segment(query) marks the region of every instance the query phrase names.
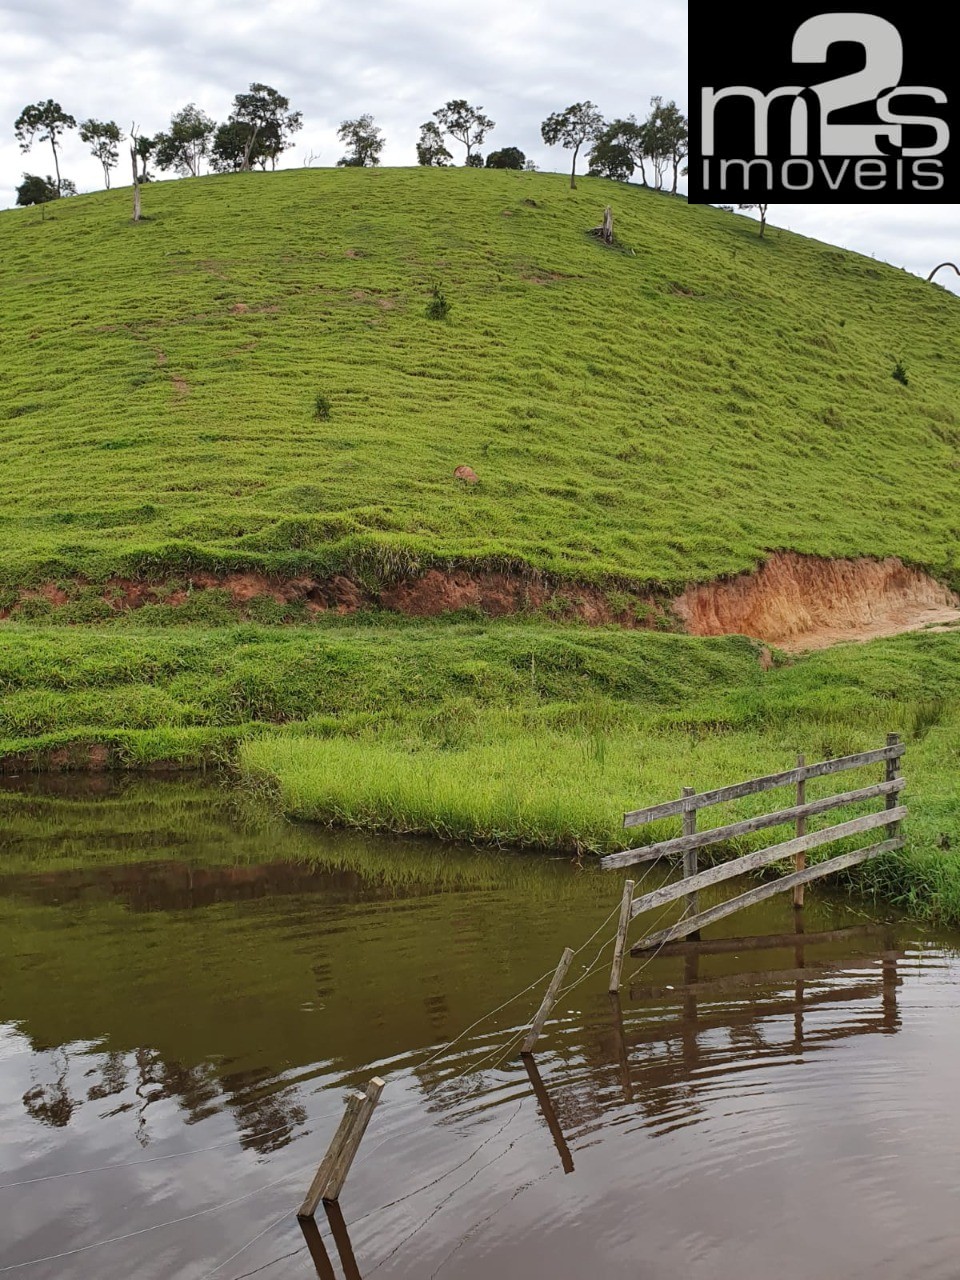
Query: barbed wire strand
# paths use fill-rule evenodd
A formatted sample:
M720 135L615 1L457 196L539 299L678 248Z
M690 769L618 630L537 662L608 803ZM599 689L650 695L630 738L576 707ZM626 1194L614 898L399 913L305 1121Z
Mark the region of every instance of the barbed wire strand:
M387 1203L369 1211L353 1221L355 1226L374 1214L383 1212L433 1187L470 1162L489 1142L493 1141L503 1133L521 1111L525 1099L521 1099L516 1109L506 1121L496 1131L481 1142L469 1155L447 1170L430 1181L415 1189Z
M305 1169L301 1167L238 1197L180 1217L59 1253L0 1267L0 1274L7 1273L44 1262L65 1259L110 1244L125 1241L160 1229L196 1219L239 1203L294 1177L303 1175Z
M289 1253L280 1256L250 1271L246 1272L235 1278L235 1280L244 1280L263 1271L279 1262L283 1261L298 1255L306 1250L307 1246L305 1245Z
M205 1274L202 1280L209 1280L209 1277L214 1276L258 1241L279 1225L283 1221L289 1217L289 1209L287 1209L227 1258Z
M421 1222L383 1258L373 1268L369 1275L374 1274L384 1263L388 1261L421 1230L428 1224L455 1195L487 1169L512 1150L522 1135L510 1141L504 1149L491 1159L474 1171L469 1177L447 1194Z

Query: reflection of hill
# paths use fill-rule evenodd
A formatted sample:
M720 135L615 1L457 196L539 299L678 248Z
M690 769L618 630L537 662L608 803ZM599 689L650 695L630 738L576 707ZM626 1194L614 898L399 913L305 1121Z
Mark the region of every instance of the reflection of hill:
M558 938L577 945L616 907L617 889L604 874L579 873L565 860L443 848L425 842L380 840L287 827L260 812L242 796L184 781L138 782L80 801L63 782L32 795L0 790L0 924L6 943L0 955L0 1020L12 1024L33 1050L35 1071L22 1099L27 1113L46 1126L75 1127L79 1113L114 1118L147 1143L158 1104L174 1102L190 1125L221 1109L231 1112L244 1142L261 1150L285 1142L317 1113L311 1093L363 1081L373 1067L416 1071L416 1051L452 1038L555 964ZM775 1053L796 1013L794 984L763 977L766 965L781 971L800 967L792 947L766 955L718 954L703 958L694 979L687 958L658 958L643 977L659 989L651 1009L628 1008L621 1031L611 1023L605 996L549 1028L543 1050L558 1044L574 1068L542 1072L565 1132L588 1131L628 1086L646 1115L669 1114L681 1094L697 1097L700 1064L725 1073L738 1055ZM878 938L834 939L815 953L839 969L804 981L804 1009L819 1009L805 1048L844 1034L846 1026L891 1017L874 1009L885 972ZM533 1011L533 995L472 1034L445 1060L422 1070L423 1087L467 1069ZM841 906L821 898L807 906L808 926L824 931L846 922ZM751 915L748 925L767 930L792 926L792 908L774 901ZM750 968L756 985L741 992L709 987ZM462 1094L457 1084L428 1100L432 1112L452 1110ZM686 991L667 991L686 966ZM468 1073L460 1083L472 1093L480 1082ZM828 1024L818 1001L838 1014Z

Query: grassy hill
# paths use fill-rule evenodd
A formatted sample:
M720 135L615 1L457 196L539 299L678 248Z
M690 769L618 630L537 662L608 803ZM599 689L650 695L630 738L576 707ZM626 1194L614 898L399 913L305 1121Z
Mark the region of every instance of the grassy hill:
M864 870L858 883L927 914L960 921L960 827L960 634L917 634L788 660L745 640L578 626L542 607L538 616L418 620L373 610L281 627L283 609L239 613L213 588L168 608L192 570L261 569L278 576L348 571L365 585L450 562L535 568L572 580L669 588L750 567L775 547L828 556L896 554L959 584L954 558L960 527L955 494L960 463L960 300L935 286L849 253L772 229L762 241L749 220L632 187L585 179L574 193L561 176L462 170L300 171L161 183L143 193L148 221L132 226L124 190L0 214L0 608L22 599L15 619L0 620L0 766L190 764L229 761L299 818L578 851L619 846L623 808L789 766L799 750L810 759L877 746L889 730L906 738L910 847ZM115 574L160 581L150 605L114 614L96 585ZM607 249L586 233L612 204L620 245ZM435 283L451 305L445 321L426 315ZM60 582L67 608L23 589ZM480 474L473 488L452 479L460 463Z
M960 301L896 269L773 228L762 241L750 220L637 188L586 178L573 193L562 176L465 170L346 170L237 175L160 184L145 189L146 222L129 223L129 191L115 191L0 215L0 582L254 565L281 573L350 569L380 576L444 560L526 564L571 577L672 585L740 570L779 546L823 555L894 554L949 575L960 524L955 497L960 456ZM622 248L609 250L586 234L611 203ZM426 318L435 281L451 303L447 321ZM482 484L468 489L451 478L462 462L477 470ZM891 377L897 359L907 367L909 386Z

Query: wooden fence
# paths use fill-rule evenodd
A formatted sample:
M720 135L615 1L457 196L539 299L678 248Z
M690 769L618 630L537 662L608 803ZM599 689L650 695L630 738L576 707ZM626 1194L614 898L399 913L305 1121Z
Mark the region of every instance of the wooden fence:
M683 878L634 899L632 882L626 882L610 988L617 989L628 924L636 916L685 896L684 918L671 926L649 934L631 948L632 955L692 935L698 938L700 929L778 893L794 890L794 904L802 907L804 885L904 846L900 825L908 811L897 799L906 784L899 767L905 749L896 734L889 734L884 748L807 765L802 755L795 769L700 793L684 787L681 798L625 814L624 827L630 828L677 815L683 819L682 836L608 855L600 860L603 869L615 869L674 855L683 856ZM697 831L699 810L785 786L795 786L796 803L790 807L707 830ZM795 824L795 837L698 871L697 850L787 823ZM792 857L796 869L706 910L699 911L698 890ZM807 802L807 781L871 765L883 765L885 778L878 783ZM885 827L886 837L880 842L806 866L806 852L825 845ZM807 819L842 807L882 797L885 809L808 833Z

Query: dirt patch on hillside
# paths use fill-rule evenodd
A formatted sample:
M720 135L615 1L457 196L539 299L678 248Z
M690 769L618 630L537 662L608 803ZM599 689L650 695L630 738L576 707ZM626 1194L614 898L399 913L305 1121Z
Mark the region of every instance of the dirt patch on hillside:
M818 648L841 642L863 641L960 619L960 598L933 578L893 557L879 561L866 558L835 560L778 552L757 571L731 579L691 587L673 601L673 608L689 633L702 636L745 634L789 650Z

